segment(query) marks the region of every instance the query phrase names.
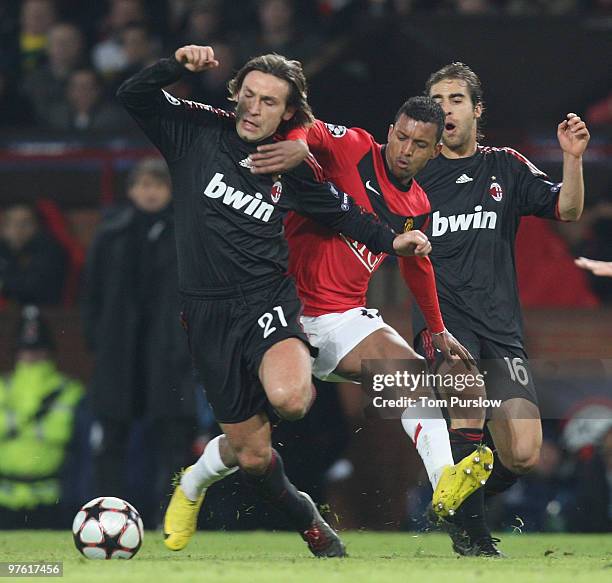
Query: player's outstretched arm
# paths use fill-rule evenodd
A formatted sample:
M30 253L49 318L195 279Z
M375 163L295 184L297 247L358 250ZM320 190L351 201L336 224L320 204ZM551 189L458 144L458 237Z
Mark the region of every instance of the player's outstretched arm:
M612 262L607 262L589 259L588 258L580 257L574 261L577 266L590 272L597 276L612 277Z
M117 97L129 113L169 161L177 159L184 155L204 126L213 124L222 117L231 117L229 113L201 104L179 100L162 89L179 80L188 70L197 72L219 66L212 48L190 45L178 49L172 57L161 59L152 65L143 69L125 81L118 90Z
M334 175L337 170L344 172L347 166L360 159L371 145L371 136L362 130L324 123L320 120L316 119L312 125L295 127L288 132L284 141L258 147L258 152L252 155L253 173L257 174L284 173L294 168L311 153L315 156L325 169L327 174Z
M220 64L214 57L213 47L202 47L194 45L178 48L173 57L161 59L152 65L143 69L125 81L119 88L117 92L117 97L132 114L146 114L152 111L152 104L161 98L161 89L179 80L186 70L198 72L216 67ZM175 105L181 102L177 99Z
M579 219L584 207L584 186L582 157L590 140L590 135L585 123L581 118L574 113L569 113L566 118L558 126L557 135L563 154L563 184L559 196L558 208L560 219L568 221L575 221Z

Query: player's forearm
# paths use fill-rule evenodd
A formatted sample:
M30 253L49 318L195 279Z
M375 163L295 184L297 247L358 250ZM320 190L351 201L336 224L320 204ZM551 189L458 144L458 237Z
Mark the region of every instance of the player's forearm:
M163 59L137 73L123 83L117 91L117 97L128 110L145 112L150 109L157 99L161 97L160 90L180 79L184 73L186 69L172 57Z
M558 201L559 218L566 221L577 221L581 216L584 206L584 186L582 157L577 157L564 152L563 165L563 182Z
M359 206L353 205L348 212L338 216L332 223L327 225L337 232L349 237L366 245L369 251L377 255L381 253L385 253L391 255L397 255L393 245L396 234L388 227L379 221L372 215L362 210Z
M336 232L340 233L364 244L373 254L386 253L392 255L397 255L392 244L396 236L392 229L378 220L375 216L364 211L361 207L357 206L351 196L339 190L332 184L328 182L316 182L311 175L312 171L308 165L303 165L299 168L308 172L308 177L297 177L290 173L285 178L289 190L293 192L292 201L292 210L317 222Z
M322 137L320 124L324 123L319 120L315 120L313 124L309 126L299 126L290 130L287 134L286 139L288 140L295 141L299 140L303 141L315 156L320 155L329 154L329 149Z
M400 270L402 275L425 319L428 329L433 335L442 332L445 328L440 309L434 272L432 263L428 257L405 257L400 260Z

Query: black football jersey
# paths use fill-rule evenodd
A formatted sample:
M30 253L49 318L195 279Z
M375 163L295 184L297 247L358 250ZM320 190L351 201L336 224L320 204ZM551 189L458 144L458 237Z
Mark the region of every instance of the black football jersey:
M522 346L523 333L515 267L514 244L521 217L529 215L553 219L558 218L558 197L561 185L550 181L547 176L514 149L479 146L474 156L452 160L441 155L430 162L416 177L431 202L431 217L426 232L432 243L431 259L434 265L441 310L447 327L452 331L453 326L467 328L486 338L514 346ZM424 327L422 317L415 308L414 321L415 335Z
M180 78L187 70L173 58L161 60L130 78L120 87L117 96L168 162L173 184L180 290L195 295L200 290L230 290L237 285L287 274L288 253L283 231L283 218L289 209L309 217L336 231L362 242L374 253L394 253L392 245L395 234L391 229L355 205L350 197L330 183L322 181L322 171L312 156L282 177L267 175L253 175L250 170L250 156L260 143L247 143L236 132L234 114L200 103L176 98L162 89Z

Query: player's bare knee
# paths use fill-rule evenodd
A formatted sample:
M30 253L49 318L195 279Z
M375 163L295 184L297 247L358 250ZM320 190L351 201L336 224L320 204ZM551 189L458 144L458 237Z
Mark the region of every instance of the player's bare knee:
M288 421L295 421L301 419L305 416L308 409L308 402L304 396L299 394L295 394L285 400L281 406L277 408L279 415L284 419Z
M270 397L270 402L281 418L289 421L298 420L304 417L309 407L312 400L312 390L310 382L303 387L296 387L272 391Z
M540 451L540 447L530 446L520 446L511 449L510 458L504 465L511 471L516 474L524 474L528 473L534 469L539 461Z
M259 448L251 448L253 447L244 448L236 452L238 463L241 469L250 474L263 474L269 466L271 458L271 447L269 446Z

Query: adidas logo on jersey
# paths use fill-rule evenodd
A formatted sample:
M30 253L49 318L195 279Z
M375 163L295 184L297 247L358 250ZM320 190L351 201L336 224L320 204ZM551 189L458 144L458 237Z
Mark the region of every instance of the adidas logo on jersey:
M226 205L264 222L268 222L274 210L274 206L264 201L262 193L255 193L255 195L246 194L223 182L224 174L220 173L216 173L207 186L204 191L204 195L212 199L221 199L221 202Z
M472 178L468 176L464 173L456 180L456 184L462 184L473 181L473 178Z
M441 216L439 211L434 212L432 216L432 237L442 236L448 231L453 232L462 231L466 231L470 229L495 229L497 220L497 213L494 211L483 211L481 205L477 205L474 209L474 213L451 215L447 217Z
M249 169L253 169L252 162L250 155L245 158L246 159L240 160L239 164L240 166Z

